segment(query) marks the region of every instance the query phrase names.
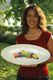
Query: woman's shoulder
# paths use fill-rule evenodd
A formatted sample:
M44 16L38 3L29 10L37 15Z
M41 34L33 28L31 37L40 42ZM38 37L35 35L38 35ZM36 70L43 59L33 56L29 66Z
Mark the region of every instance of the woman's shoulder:
M46 41L47 43L50 38L52 33L49 31L43 31L42 36L45 41Z
M44 34L50 35L51 33L51 32L47 30L48 31L44 31L43 30Z
M17 35L16 38L16 42L18 42L18 43L22 41L23 39L23 35L21 34L19 35Z
M52 33L49 31L43 31L43 35L46 37L50 37Z
M17 38L22 38L23 36L24 35L20 34L15 37Z

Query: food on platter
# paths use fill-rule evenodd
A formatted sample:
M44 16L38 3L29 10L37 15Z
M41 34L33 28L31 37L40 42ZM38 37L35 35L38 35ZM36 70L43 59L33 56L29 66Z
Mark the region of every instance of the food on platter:
M13 55L13 57L18 58L16 57L21 57L20 53L14 52Z
M38 55L35 53L24 50L19 51L21 52L14 52L13 55L14 58L23 57L30 58L39 59Z

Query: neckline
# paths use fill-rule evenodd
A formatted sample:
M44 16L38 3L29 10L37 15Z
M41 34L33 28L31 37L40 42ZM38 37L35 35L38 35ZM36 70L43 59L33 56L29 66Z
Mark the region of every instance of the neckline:
M39 40L42 36L43 32L42 30L41 34L38 39L35 39L31 40L27 39L23 34L23 36L26 41L31 41L31 42Z

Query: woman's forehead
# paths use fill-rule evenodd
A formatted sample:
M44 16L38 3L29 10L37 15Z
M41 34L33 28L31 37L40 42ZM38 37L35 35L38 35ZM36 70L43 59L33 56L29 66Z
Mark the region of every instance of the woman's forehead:
M36 11L33 9L29 9L27 12L27 14L33 13L36 14Z

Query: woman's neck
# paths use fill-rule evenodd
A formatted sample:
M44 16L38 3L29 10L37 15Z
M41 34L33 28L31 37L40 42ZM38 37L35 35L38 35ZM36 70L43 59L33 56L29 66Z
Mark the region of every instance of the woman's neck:
M34 29L29 29L28 33L32 35L37 33L41 30L38 28Z
M41 29L37 29L33 30L30 29L26 35L25 36L26 39L29 40L36 40L41 36L42 32L42 30Z

